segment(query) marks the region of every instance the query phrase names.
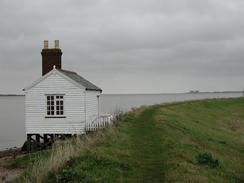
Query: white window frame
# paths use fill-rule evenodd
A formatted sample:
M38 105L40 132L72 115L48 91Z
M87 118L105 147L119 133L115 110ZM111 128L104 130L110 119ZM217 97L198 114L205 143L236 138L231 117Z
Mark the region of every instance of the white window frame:
M45 109L46 114L46 118L65 118L65 108L64 110L65 106L64 108L65 103L64 100L65 99L64 94L47 94L45 95L46 99L46 111ZM52 97L53 95L54 99L54 106L53 104L54 110L54 114L48 114L48 97ZM56 102L59 101L63 101L63 106L62 104L63 108L63 114L57 114L57 107ZM58 99L57 101L57 97L62 97L62 100ZM60 108L59 111L61 111ZM51 108L51 105L50 106ZM51 113L51 110L50 111Z

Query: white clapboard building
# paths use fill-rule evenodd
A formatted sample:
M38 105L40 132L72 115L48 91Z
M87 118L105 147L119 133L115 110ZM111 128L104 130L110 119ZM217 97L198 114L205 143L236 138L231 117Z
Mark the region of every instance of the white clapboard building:
M34 140L37 142L44 141L49 141L61 135L69 135L85 133L87 129L97 127L99 121L101 122L100 112L99 97L102 92L102 90L98 87L82 77L75 72L62 69L62 64L61 60L62 52L59 46L59 42L55 40L55 44L54 48L48 48L48 41L44 41L44 47L41 52L42 56L42 77L40 78L24 89L25 95L25 104L26 122L25 122L27 138L29 141Z

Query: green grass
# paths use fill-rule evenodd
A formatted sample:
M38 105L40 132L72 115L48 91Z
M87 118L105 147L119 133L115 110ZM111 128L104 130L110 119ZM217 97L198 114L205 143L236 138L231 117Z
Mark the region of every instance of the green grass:
M136 109L124 115L122 120L106 130L93 134L88 135L84 143L85 147L79 149L74 156L70 156L65 163L48 172L39 182L111 182L111 183L118 182L185 182L244 182L244 98L236 99L218 99L195 101L161 105L157 105Z

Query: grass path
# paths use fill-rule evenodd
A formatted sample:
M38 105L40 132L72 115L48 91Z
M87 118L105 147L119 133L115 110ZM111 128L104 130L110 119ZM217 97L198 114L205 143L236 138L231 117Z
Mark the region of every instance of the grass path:
M107 132L102 134L102 138L94 138L96 139L90 148L78 158L70 162L59 172L51 175L48 179L49 182L81 182L112 183L116 182L131 183L136 182L147 183L160 183L164 182L164 164L162 143L162 134L160 128L158 128L158 123L154 118L158 110L158 106L153 106L153 107L132 113L127 114L121 123L118 128L111 128L105 131ZM56 179L60 176L59 180Z
M157 108L153 106L153 108L144 111L135 118L130 130L131 143L131 147L132 155L138 165L138 170L136 171L140 173L134 182L163 182L164 178L163 154L163 149L161 148L161 144L160 140L161 138L156 127L156 122L154 119L155 112Z

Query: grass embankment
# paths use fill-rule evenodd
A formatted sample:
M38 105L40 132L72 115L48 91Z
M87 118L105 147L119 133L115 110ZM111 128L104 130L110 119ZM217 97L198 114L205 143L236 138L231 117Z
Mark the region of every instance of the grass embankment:
M230 99L206 100L160 105L155 105L134 110L124 115L122 121L103 131L70 141L64 145L58 145L55 150L51 150L51 155L40 158L33 166L22 181L39 182L155 182L244 182L244 98Z

